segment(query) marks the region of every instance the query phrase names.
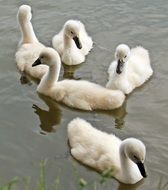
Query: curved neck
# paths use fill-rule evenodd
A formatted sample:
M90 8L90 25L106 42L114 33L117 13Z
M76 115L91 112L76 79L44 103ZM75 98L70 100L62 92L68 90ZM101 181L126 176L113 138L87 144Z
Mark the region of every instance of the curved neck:
M48 71L47 72L42 79L39 85L38 90L38 91L43 93L46 94L47 94L48 90L55 86L56 84L56 83L58 80L61 66L61 62L60 61L55 64L49 67Z
M123 72L125 74L127 74L128 70L129 61L126 61L124 65Z
M50 66L47 74L45 79L46 79L47 86L51 86L55 84L54 83L58 81L60 70L61 64L55 64L52 66Z
M126 181L124 182L134 183L140 180L141 178L142 180L142 177L140 173L136 164L126 156L125 151L127 144L123 141L120 147L120 157L121 171L119 175L123 180L123 182Z
M64 42L64 48L70 48L72 45L72 39L70 38L64 33L64 40L63 38Z
M123 171L121 172L124 173L128 173L126 174L130 173L128 172L130 168L130 164L132 164L132 161L126 156L125 151L126 145L123 141L120 147L120 155L121 167Z
M31 43L38 42L38 40L34 32L32 24L29 20L25 20L27 21L19 21L21 31L22 35L22 38L20 43L22 44L27 43Z

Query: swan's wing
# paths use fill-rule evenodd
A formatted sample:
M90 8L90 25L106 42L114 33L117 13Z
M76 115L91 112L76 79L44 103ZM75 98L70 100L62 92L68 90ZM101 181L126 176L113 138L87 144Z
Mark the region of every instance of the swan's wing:
M115 76L116 72L117 62L115 61L113 61L110 65L108 69L109 79L113 78Z
M78 160L82 162L82 163L94 168L97 170L102 171L118 164L119 166L119 151L119 146L121 141L116 137L114 135L110 135L106 133L104 133L92 127L91 124L82 119L78 118L77 118L73 120L68 124L68 135L71 148L71 152L74 157Z
M150 59L148 51L144 48L140 46L137 47L133 48L131 51L131 56L129 62L129 68L130 72L134 73L134 75L137 75L139 79L139 85L135 85L138 86L145 82L153 73L153 71L150 64Z
M149 65L150 63L150 59L148 50L142 47L142 46L138 46L136 47L131 49L131 59L137 61L139 62L137 63L142 62L141 64L144 64L142 63Z
M82 51L84 55L87 55L89 52L93 47L93 42L91 37L87 34L84 24L80 22L81 27L80 38L81 42L83 47L82 46L81 53Z

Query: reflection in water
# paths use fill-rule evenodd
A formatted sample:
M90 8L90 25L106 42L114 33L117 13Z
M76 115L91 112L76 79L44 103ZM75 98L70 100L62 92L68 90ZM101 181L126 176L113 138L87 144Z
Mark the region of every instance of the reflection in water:
M57 103L55 102L51 99L42 95L39 95L40 98L46 103L49 108L49 110L46 110L42 109L36 105L34 103L32 107L35 111L33 112L35 113L39 116L40 122L41 122L40 127L42 130L41 134L45 134L44 131L47 132L55 132L58 126L56 128L56 125L59 125L61 121L62 114L60 109Z
M78 80L82 78L76 77L74 77L74 72L78 69L80 68L81 64L79 65L68 66L64 64L62 64L64 69L64 71L63 78L70 79L74 79Z
M98 111L101 113L109 115L115 118L115 127L118 129L122 129L124 127L125 121L125 116L127 115L126 106L127 103L126 100L125 101L121 107L114 110L106 111Z
M21 73L20 81L22 85L29 84L27 85L32 85L32 82L36 83L37 84L38 84L40 80L32 77L26 73L24 72Z
M142 180L135 184L131 185L123 184L121 182L117 190L137 190L138 187L143 184L144 180L142 178Z
M122 106L123 107L121 107L116 110L115 111L115 115L114 113L115 117L114 115L115 119L115 127L118 129L122 129L123 128L125 124L125 119L124 121L126 114L127 116L126 105L126 99L124 103Z
M68 79L74 79L79 80L82 78L78 77L74 77L74 72L78 69L80 68L81 64L79 65L74 65L70 66L63 64L62 64L64 69L63 78ZM39 80L34 78L30 76L24 72L22 72L21 75L20 80L21 84L24 84L22 85L26 84L31 85L32 83L31 84L32 79L35 83L39 83Z
M27 76L29 75L25 75L27 74L23 72L24 73L21 73L20 81L22 85L26 84L31 85L32 83L31 84L31 79Z

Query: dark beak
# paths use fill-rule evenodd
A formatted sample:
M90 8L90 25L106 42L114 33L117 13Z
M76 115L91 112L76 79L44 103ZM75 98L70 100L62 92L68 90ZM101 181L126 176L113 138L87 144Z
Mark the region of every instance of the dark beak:
M39 58L32 64L32 67L36 66L41 64L41 62Z
M137 165L140 171L141 175L145 178L147 177L147 174L145 170L144 164L142 162L138 162Z
M124 62L122 60L118 60L117 66L116 70L117 74L121 74L123 70Z
M78 49L81 49L82 47L81 43L78 37L76 35L73 39Z

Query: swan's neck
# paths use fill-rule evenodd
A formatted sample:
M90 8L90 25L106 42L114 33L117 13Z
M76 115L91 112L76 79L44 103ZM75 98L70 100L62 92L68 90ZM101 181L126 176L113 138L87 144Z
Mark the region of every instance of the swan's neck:
M56 63L58 64L55 64L49 67L48 71L47 72L42 79L39 85L38 90L38 91L42 93L47 94L48 91L53 87L54 87L54 84L55 86L58 80L61 66L61 63Z
M46 77L45 76L47 86L51 86L55 84L54 83L58 81L60 70L60 64L55 64L52 66L50 66L47 74Z
M121 163L122 173L127 175L131 172L128 170L130 170L132 163L132 161L126 156L125 151L125 144L121 144L120 151L120 159Z
M120 159L121 167L120 178L124 179L123 180L123 182L134 183L135 183L141 179L142 179L142 177L140 173L136 164L126 156L125 151L126 147L126 143L123 142L120 147Z
M18 22L20 23L20 27L22 35L22 38L20 43L22 44L27 43L31 43L38 42L38 40L34 32L33 27L30 21L28 20L29 21L24 22L26 21L23 22L23 21Z
M67 49L71 47L73 42L71 38L69 38L64 32L64 48Z
M127 76L128 70L128 61L124 63L124 65L122 73L123 76Z

